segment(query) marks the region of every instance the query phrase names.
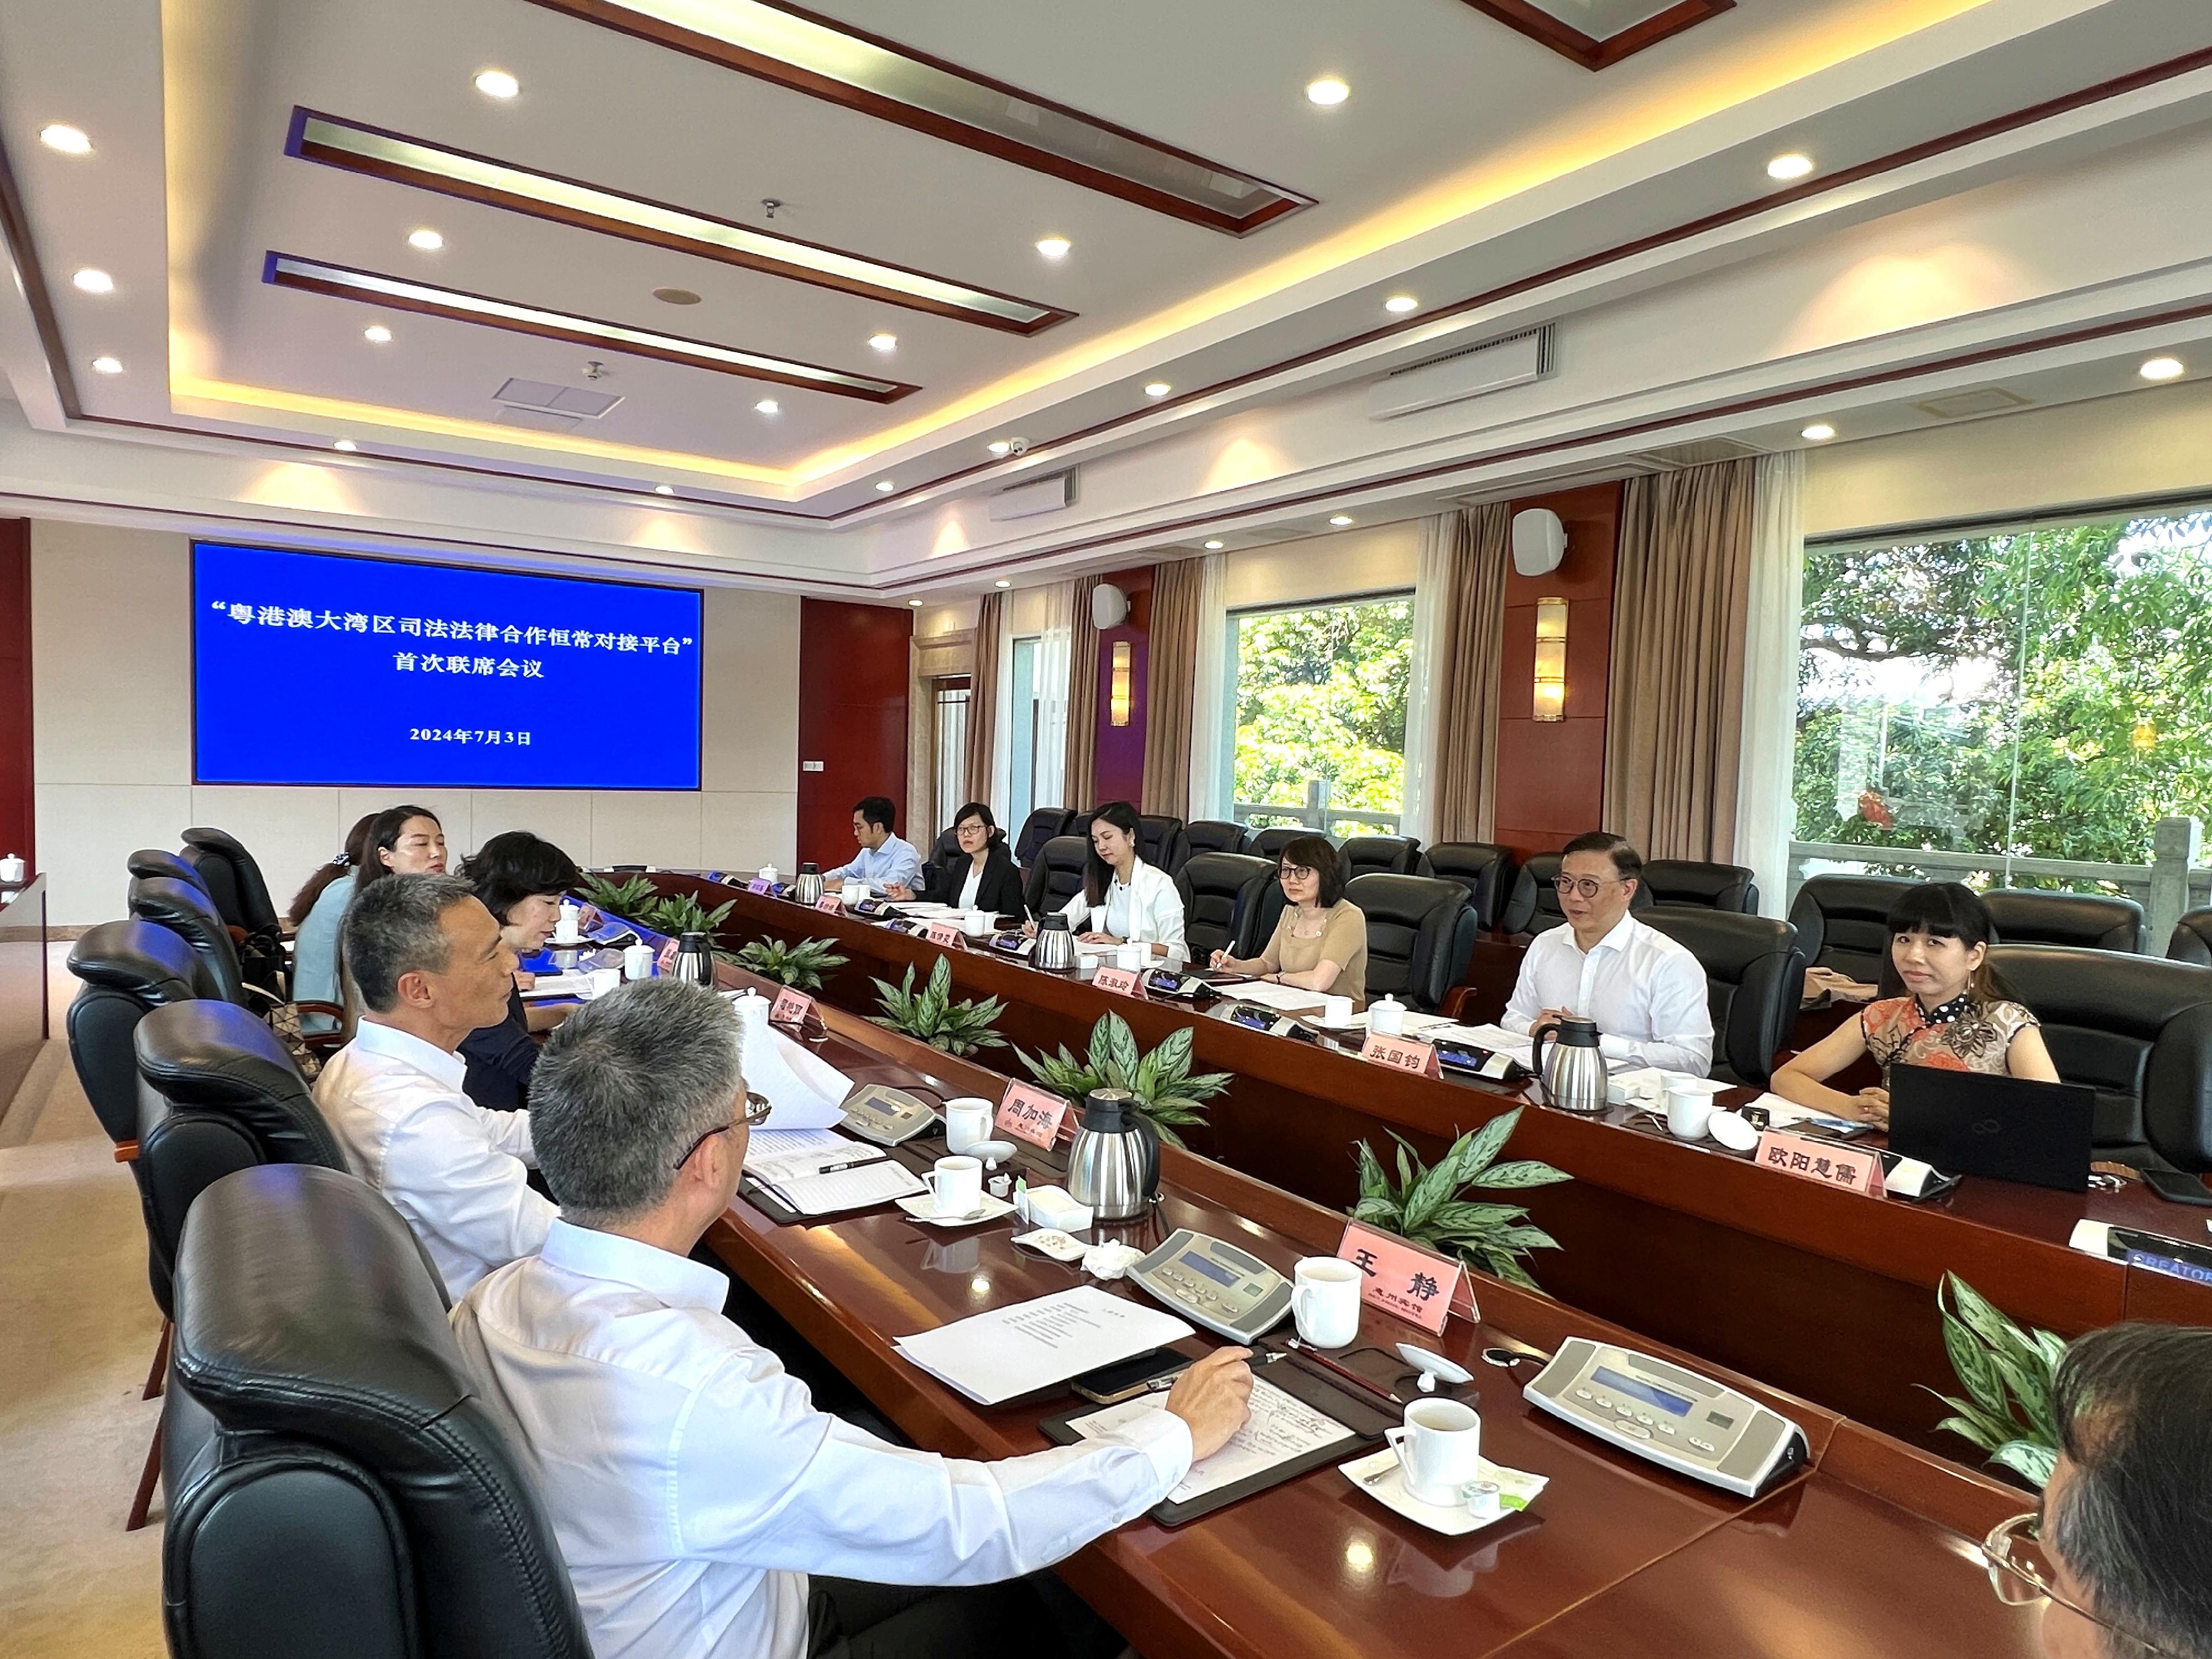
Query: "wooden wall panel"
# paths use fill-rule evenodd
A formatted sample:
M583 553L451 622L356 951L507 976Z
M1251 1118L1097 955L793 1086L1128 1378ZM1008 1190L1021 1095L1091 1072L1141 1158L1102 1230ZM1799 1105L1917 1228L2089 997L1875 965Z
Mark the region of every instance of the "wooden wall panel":
M886 794L898 809L897 828L901 835L929 834L907 822L909 650L913 621L912 610L806 599L801 599L799 717L798 836L799 856L832 868L852 856L851 813L854 802L868 794Z
M1093 800L1071 804L1082 811L1108 800L1127 800L1142 811L1147 810L1141 799L1148 714L1146 685L1153 571L1151 567L1112 574L1098 579L1121 589L1129 596L1130 612L1123 624L1100 634L1097 708L1096 790ZM1132 705L1128 724L1116 728L1110 723L1113 645L1122 640L1132 643Z

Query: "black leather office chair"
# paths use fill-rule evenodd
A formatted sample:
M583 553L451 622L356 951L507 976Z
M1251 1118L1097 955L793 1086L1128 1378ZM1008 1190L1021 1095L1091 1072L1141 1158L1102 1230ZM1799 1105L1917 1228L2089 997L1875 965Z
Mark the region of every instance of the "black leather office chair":
M1999 941L2015 944L2045 944L2128 953L2141 951L2145 923L2143 908L2133 899L2118 896L1997 888L1984 894Z
M1083 890L1085 870L1090 851L1087 839L1071 835L1054 837L1044 844L1030 870L1024 896L1032 915L1041 919L1048 911L1061 909L1069 899Z
M1191 854L1182 819L1166 815L1139 815L1139 857L1173 877L1182 867Z
M183 831L182 860L195 869L225 922L240 932L236 948L243 979L280 1001L289 997L289 975L282 923L257 862L245 847L226 831L210 828L193 828Z
M131 915L168 928L183 939L201 958L222 1000L244 1003L247 996L234 945L228 927L204 889L167 878L133 877L127 891Z
M2189 911L2180 918L2170 937L2166 954L2169 959L2212 968L2212 908Z
M1504 847L1490 843L1446 842L1431 845L1421 856L1417 873L1456 882L1467 889L1480 928L1487 930L1497 927L1516 869L1510 854Z
M1243 854L1247 851L1248 833L1244 826L1229 821L1201 820L1191 822L1185 826L1186 838L1193 855L1201 853Z
M1259 886L1274 881L1275 867L1256 857L1230 853L1200 853L1191 855L1176 878L1185 912L1185 936L1193 963L1203 967L1216 949L1240 954L1241 927L1247 912L1255 905Z
M1654 859L1644 863L1643 882L1656 905L1694 907L1750 915L1758 914L1759 895L1753 870L1746 866L1688 860Z
M1469 963L1479 927L1465 890L1456 883L1437 878L1376 872L1359 877L1346 884L1345 895L1366 917L1368 953L1365 990L1370 1001L1388 993L1420 1011L1434 1012L1462 976Z
M1255 831L1249 836L1245 850L1254 855L1264 858L1273 862L1279 862L1282 848L1293 839L1316 832L1301 826L1273 826Z
M159 848L142 848L130 854L126 860L126 869L131 878L175 879L207 892L206 884L197 868L175 854ZM213 896L209 894L210 903L214 904Z
M1046 842L1066 833L1073 814L1065 807L1040 807L1029 813L1014 840L1013 852L1016 861L1025 875L1032 870Z
M591 1659L591 1648L552 1527L520 1455L481 1398L451 1334L441 1285L403 1218L366 1183L331 1170L269 1166L238 1173L213 1186L195 1206L179 1262L174 1379L165 1419L169 1506L163 1558L164 1622L172 1659Z
M1765 1088L1770 1080L1774 1056L1788 1043L1800 1004L1806 968L1792 926L1783 921L1719 909L1660 903L1639 919L1692 951L1706 974L1714 1036L1711 1076L1733 1084Z
M1900 895L1915 884L1899 878L1844 874L1821 874L1806 879L1791 907L1790 921L1798 932L1799 945L1810 966L1832 969L1862 983L1881 984L1890 957L1887 916Z
M1563 855L1555 852L1533 855L1525 861L1516 876L1510 896L1504 907L1498 926L1506 933L1534 935L1562 924L1565 919L1554 884L1562 866ZM1640 880L1629 904L1632 913L1644 917L1656 905L1648 887Z
M2096 1089L2094 1139L2100 1157L2140 1164L2152 1156L2192 1172L2212 1169L2212 969L2156 958L2066 946L2003 944L1992 948L1989 960L2009 992L2041 1019L2044 1041L2063 1079Z
M1420 844L1418 838L1407 836L1370 836L1349 837L1338 848L1346 881L1370 873L1414 874L1419 866Z

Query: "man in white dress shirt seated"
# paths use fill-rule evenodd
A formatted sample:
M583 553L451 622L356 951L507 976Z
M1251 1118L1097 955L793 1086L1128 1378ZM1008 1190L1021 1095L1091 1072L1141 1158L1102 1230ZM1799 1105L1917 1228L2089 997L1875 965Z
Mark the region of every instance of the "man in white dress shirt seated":
M1568 842L1555 884L1566 922L1536 936L1527 951L1503 1024L1510 1030L1524 1034L1561 1018L1592 1018L1600 1029L1601 1051L1608 1061L1708 1076L1714 1038L1705 973L1686 947L1637 920L1629 911L1643 870L1640 854L1620 836L1594 830Z
M861 881L873 894L909 897L922 885L922 856L912 844L891 832L895 818L895 805L887 797L868 796L854 805L852 826L859 850L852 860L824 873L823 881L833 889L843 881Z
M499 925L461 876L403 875L371 884L349 903L341 927L343 960L365 1008L353 1040L331 1058L315 1082L314 1098L358 1170L399 1210L434 1261L450 1296L457 1299L490 1270L538 1250L556 1213L554 1205L527 1184L532 1141L528 1113L482 1109L463 1091L466 1065L457 1050L471 1031L504 1020L518 957L502 941Z
M750 1133L737 1021L710 991L658 979L632 983L583 1007L550 1037L534 1073L531 1112L539 1159L562 1208L540 1254L492 1273L452 1313L461 1353L489 1402L507 1419L547 1504L598 1659L978 1659L1014 1648L1045 1656L1118 1652L1121 1640L1054 1583L1023 1581L1154 1505L1243 1423L1252 1381L1243 1349L1220 1349L1182 1374L1159 1412L1087 1445L981 1464L897 1447L819 1410L776 1358L723 1316L725 1276L686 1255L732 1200ZM1074 1638L1046 1611L1048 1589L1073 1604Z

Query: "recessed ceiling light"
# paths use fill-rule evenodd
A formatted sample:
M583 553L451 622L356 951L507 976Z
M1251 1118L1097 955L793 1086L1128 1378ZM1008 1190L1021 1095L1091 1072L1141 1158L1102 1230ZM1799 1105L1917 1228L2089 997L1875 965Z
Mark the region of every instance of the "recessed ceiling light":
M910 608L921 608L923 604L923 600L917 599L913 599L907 601Z
M1415 296L1400 294L1390 296L1385 301L1383 309L1396 315L1409 313L1418 308L1419 302Z
M1056 260L1064 257L1071 249L1072 244L1066 238L1057 236L1050 236L1039 240L1035 245L1037 252L1048 258Z
M346 453L355 453L357 449L357 443L348 438L341 438L334 442L333 448Z
M70 125L56 123L42 127L40 135L41 142L50 148L62 153L73 155L82 155L90 153L92 145L88 137L80 130Z
M444 239L441 234L434 229L424 228L410 232L406 240L415 248L424 251L437 251L444 246Z
M671 496L675 494L674 488L665 483L654 486L654 493L665 496Z
M124 366L119 359L111 355L102 355L93 359L90 365L96 373L108 375L118 374L123 372Z
M896 488L894 481L888 479L881 479L875 483L874 488L878 493L889 494Z
M1220 539L1209 539L1202 544L1206 550L1221 550L1226 544Z
M1324 76L1310 82L1305 88L1305 94L1310 101L1318 106L1331 106L1340 104L1347 99L1349 92L1348 85L1341 79L1333 76Z
M363 331L364 338L372 343L380 344L390 343L393 337L390 328L381 325L372 325Z
M1809 441L1822 442L1833 439L1836 435L1836 428L1831 424L1825 422L1815 422L1802 428L1801 436Z
M677 287L661 287L652 289L652 296L661 302L681 306L695 305L700 303L701 296L695 292Z
M2161 381L2180 378L2185 372L2185 367L2182 361L2171 356L2161 356L2148 360L2141 365L2138 372L2142 378L2148 380Z
M1170 384L1164 381L1154 381L1146 385L1143 389L1146 395L1150 398L1158 398L1169 395L1173 389Z
M103 295L113 291L114 281L107 272L95 268L88 267L76 270L72 278L75 288L89 294Z
M1808 155L1794 152L1777 156L1769 161L1765 169L1771 178L1778 181L1791 181L1808 176L1814 169L1814 162Z
M780 404L775 398L763 398L756 403L755 407L757 411L765 415L774 415L779 412Z
M1009 589L1012 585L1010 580L1000 579L994 584L998 589Z
M992 441L988 447L990 453L997 456L1005 456L1012 451L1012 442L1006 440Z
M518 94L520 88L519 82L512 74L497 69L486 69L474 76L474 84L479 91L490 97L501 100L512 99Z
M1328 521L1332 526L1341 527L1349 526L1355 522L1352 516L1340 514L1331 516Z
M872 348L880 352L889 352L896 349L897 343L896 335L883 331L871 336L866 343Z

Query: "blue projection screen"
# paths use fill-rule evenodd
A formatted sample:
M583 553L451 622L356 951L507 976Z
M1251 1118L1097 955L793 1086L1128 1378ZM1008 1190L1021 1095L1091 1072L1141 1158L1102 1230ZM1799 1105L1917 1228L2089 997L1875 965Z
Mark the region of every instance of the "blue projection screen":
M688 590L197 542L193 562L195 779L200 783L688 790L700 787L702 594Z

